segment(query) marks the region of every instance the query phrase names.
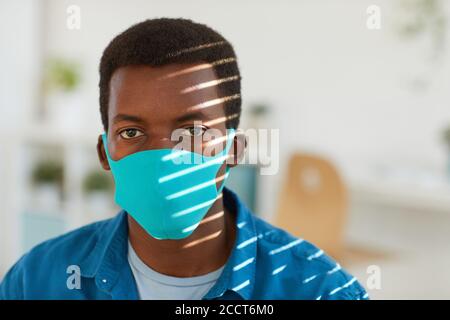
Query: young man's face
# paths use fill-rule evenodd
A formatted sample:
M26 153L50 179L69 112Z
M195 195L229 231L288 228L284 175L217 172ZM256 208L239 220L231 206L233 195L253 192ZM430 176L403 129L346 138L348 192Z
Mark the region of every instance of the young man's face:
M223 135L226 131L225 113L220 93L216 85L207 85L217 79L213 68L207 65L191 64L173 64L160 67L138 66L131 66L123 67L115 71L110 82L110 89L108 115L108 149L113 160L118 160L126 156L140 151L152 149L173 148L179 144L179 140L172 141L172 136L176 129L184 137L190 136L191 138L201 136L204 131L210 129L220 130ZM102 165L108 171L109 167L104 151L104 147L101 139L99 139L99 154Z

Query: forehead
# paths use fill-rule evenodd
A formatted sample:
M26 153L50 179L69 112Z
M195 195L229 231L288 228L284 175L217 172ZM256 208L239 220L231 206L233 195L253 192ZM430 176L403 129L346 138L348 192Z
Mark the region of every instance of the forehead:
M214 81L217 80L215 72L211 65L206 63L200 64L173 64L159 67L143 66L144 65L122 67L115 71L110 82L109 107L108 111L110 121L116 114L123 113L137 115L149 121L167 120L192 111L201 112L210 118L220 117L224 115L222 103L214 103L220 96ZM209 107L200 107L205 104Z

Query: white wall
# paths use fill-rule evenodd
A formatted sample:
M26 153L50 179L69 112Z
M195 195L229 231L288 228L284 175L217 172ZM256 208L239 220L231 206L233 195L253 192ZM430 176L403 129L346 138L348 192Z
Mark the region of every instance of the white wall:
M40 70L41 48L40 28L41 24L40 17L40 6L38 2L30 0L22 1L1 1L0 6L0 107L0 272L11 266L10 262L17 259L19 251L19 220L14 216L19 203L23 198L21 193L23 181L15 177L21 177L21 161L12 161L12 159L23 159L20 147L14 143L15 139L20 132L26 129L32 114L33 106L39 103L39 97L37 84ZM7 188L12 196L8 197Z
M284 162L292 151L301 149L319 152L336 161L351 176L353 170L366 170L368 166L384 164L407 164L439 170L444 167L445 157L439 138L441 128L450 122L449 50L443 59L433 63L427 61L427 46L421 43L402 41L395 32L399 9L394 1L380 0L375 3L380 6L382 15L382 29L375 31L366 29L366 8L375 1L350 0L344 1L241 1L233 0L224 2L198 1L70 1L50 0L49 7L48 51L77 57L85 62L86 81L84 86L89 94L86 103L96 124L100 121L97 112L97 66L102 51L112 37L133 23L149 18L165 16L190 18L210 25L225 35L234 45L239 58L243 77L243 93L244 109L249 102L267 100L274 106L271 127L281 127L281 158ZM266 195L261 206L264 216L273 211L282 170L279 175L267 179ZM81 30L72 32L65 27L66 9L70 3L81 6L82 21ZM428 89L421 91L411 89L411 82L422 74L430 75Z
M190 18L211 25L233 43L239 58L243 79L243 107L254 101L268 101L274 106L269 125L280 130L281 167L278 175L264 178L258 212L269 219L273 213L286 162L290 153L296 150L309 150L320 153L334 160L342 169L347 178L359 178L377 168L385 166L398 167L417 167L439 172L445 168L446 154L440 142L440 130L450 123L450 47L437 61L430 61L427 40L406 42L394 32L401 11L397 6L400 0L356 0L264 1L260 0L196 1L174 0L170 1L140 0L133 1L89 0L66 1L62 0L0 0L0 119L0 273L10 267L19 253L19 215L24 195L26 153L12 139L27 128L28 118L39 105L38 80L43 54L77 58L83 63L84 81L82 86L84 129L81 139L95 139L101 128L98 106L98 65L101 53L112 37L132 24L148 18L165 16ZM409 252L418 251L414 259L403 259L401 264L380 261L388 285L386 297L445 297L449 291L443 286L416 286L416 292L407 287L411 272L427 270L438 276L445 275L445 252L448 239L445 232L448 221L430 210L413 211L409 208L387 210L382 203L369 210L364 206L356 208L349 225L349 233L354 243L373 243ZM382 30L370 31L366 28L366 8L372 4L380 5L382 15ZM73 4L81 6L81 30L69 31L66 26L67 7ZM418 91L412 84L428 79L427 87ZM430 245L433 259L424 259L422 255ZM381 188L390 195L391 191L381 180ZM444 0L449 15L450 2ZM450 30L447 30L447 48L449 43ZM12 196L7 198L6 188ZM417 195L424 190L417 188Z

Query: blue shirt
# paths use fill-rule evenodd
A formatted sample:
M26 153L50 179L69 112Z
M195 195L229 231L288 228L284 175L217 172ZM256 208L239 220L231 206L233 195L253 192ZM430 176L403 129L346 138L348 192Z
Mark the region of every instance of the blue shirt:
M321 250L305 240L299 239L282 230L275 227L253 215L230 190L224 188L224 205L236 215L237 232L235 245L220 278L202 299L367 299L368 295L358 281L344 270ZM0 299L138 299L138 291L127 259L128 247L128 235L127 212L121 211L116 217L86 226L38 245L20 259L11 269L0 284ZM79 275L79 285L70 285L74 275Z

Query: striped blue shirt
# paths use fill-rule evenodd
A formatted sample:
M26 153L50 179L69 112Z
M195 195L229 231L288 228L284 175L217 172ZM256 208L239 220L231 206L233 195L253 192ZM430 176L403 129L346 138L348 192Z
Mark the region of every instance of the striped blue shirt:
M234 247L219 279L202 299L306 299L310 300L331 299L350 299L355 300L368 299L368 295L358 281L343 269L321 250L305 240L297 238L282 230L271 225L252 214L232 191L224 188L224 205L236 215L237 233ZM10 270L0 284L0 299L138 299L138 292L127 257L128 251L128 238L127 213L122 211L114 218L89 225L38 245L20 259ZM78 272L80 282L69 283Z

